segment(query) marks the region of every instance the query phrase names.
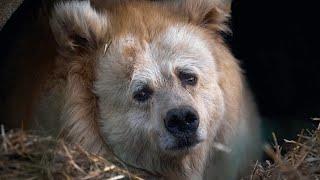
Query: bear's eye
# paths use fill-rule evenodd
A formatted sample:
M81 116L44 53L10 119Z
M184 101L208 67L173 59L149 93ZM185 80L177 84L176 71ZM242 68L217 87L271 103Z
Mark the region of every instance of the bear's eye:
M149 99L152 95L153 93L152 89L147 86L146 86L141 89L135 92L134 91L133 97L136 101L140 102L144 102Z
M181 81L183 85L188 85L195 86L197 83L198 79L196 75L192 73L180 72L179 72L178 76Z

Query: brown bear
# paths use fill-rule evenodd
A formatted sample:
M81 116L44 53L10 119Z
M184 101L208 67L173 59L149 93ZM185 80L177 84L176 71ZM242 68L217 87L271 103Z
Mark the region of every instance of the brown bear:
M259 157L260 131L260 122L252 98L238 63L224 43L221 33L229 30L225 24L229 14L228 9L224 3L217 0L133 1L114 1L73 1L58 3L55 7L50 20L51 29L58 45L58 56L55 62L56 67L54 75L47 79L50 89L43 93L33 116L40 123L46 124L50 128L57 127L63 129L63 137L73 143L79 144L89 151L102 154L112 154L127 164L160 176L165 179L236 179L249 168L250 161ZM44 118L49 111L52 118L48 118L50 122Z

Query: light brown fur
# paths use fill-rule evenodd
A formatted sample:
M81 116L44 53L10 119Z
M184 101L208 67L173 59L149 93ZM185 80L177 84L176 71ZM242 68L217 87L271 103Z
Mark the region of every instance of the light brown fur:
M251 160L258 157L259 130L259 120L250 94L237 61L224 44L219 32L227 30L225 23L229 14L223 3L213 0L205 0L195 1L191 0L161 1L103 1L95 0L90 6L88 2L70 2L57 5L50 22L52 30L58 44L59 55L56 61L56 77L62 77L62 82L57 84L59 92L52 89L53 93L61 93L62 108L57 114L63 124L63 136L70 141L81 145L88 150L95 153L108 153L116 156L129 165L142 169L169 179L227 179L234 179L240 175ZM195 147L182 152L166 151L164 147L170 146L173 140L166 132L162 124L163 115L171 108L187 104L199 110L200 117L199 136L203 137L203 141ZM131 95L142 83L147 83L156 91L150 104L140 104L133 101ZM199 74L199 83L194 87L182 87L176 75L179 68L191 69ZM220 150L219 145L229 147L232 151L228 153ZM50 100L43 98L42 103Z

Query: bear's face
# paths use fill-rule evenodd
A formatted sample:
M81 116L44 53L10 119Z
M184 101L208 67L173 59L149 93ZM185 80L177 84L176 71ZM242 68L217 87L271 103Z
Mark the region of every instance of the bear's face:
M66 121L74 128L69 131L74 131L73 136L80 134L76 141L86 141L87 145L94 145L94 139L82 134L81 130L88 132L90 136L101 137L117 156L128 163L143 167L157 165L156 159L161 160L180 157L190 154L205 153L218 131L224 115L225 105L224 93L219 84L219 67L218 58L212 50L216 43L222 43L215 38L218 30L223 28L222 24L224 19L214 4L209 1L181 1L182 4L161 3L144 1L112 5L99 11L92 8L88 1L68 2L57 5L51 22L51 26L59 47L60 54L70 65L68 72L70 86L68 90L69 96L68 106L74 106L66 108ZM91 132L87 130L97 125L99 132ZM97 102L92 103L93 99Z
M224 109L222 93L218 85L218 75L215 63L215 59L210 50L210 46L201 29L185 24L177 24L165 28L150 40L143 39L133 32L112 38L107 45L107 51L98 58L97 73L97 78L94 84L95 93L99 98L100 125L107 143L118 153L125 153L134 146L138 146L150 152L159 152L170 154L195 148L208 140L212 140L216 130L219 126Z

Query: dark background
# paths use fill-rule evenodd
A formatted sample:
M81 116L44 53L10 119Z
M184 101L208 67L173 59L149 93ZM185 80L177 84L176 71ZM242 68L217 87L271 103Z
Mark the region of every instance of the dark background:
M230 24L233 31L233 35L226 38L234 54L240 61L255 97L264 121L262 125L268 137L273 130L281 137L293 137L301 128L314 126L310 119L311 117L320 117L320 82L319 33L319 9L315 1L258 0L235 0L232 5L232 20ZM0 33L0 75L1 84L0 95L1 105L5 101L7 95L15 85L12 83L17 77L16 69L10 67L6 58L12 51L15 46L15 42L28 32L32 31L38 33L37 25L34 22L38 17L40 7L42 7L41 0L25 0L22 6L15 12L13 16ZM8 71L12 73L3 73ZM42 45L46 45L45 41Z
M319 9L315 1L297 1L275 0L235 0L232 5L232 20L231 24L233 32L233 36L228 39L234 54L241 61L242 65L258 103L260 112L264 118L263 125L267 132L274 131L281 136L294 136L303 127L308 127L312 126L310 118L320 116L320 84L319 29Z

